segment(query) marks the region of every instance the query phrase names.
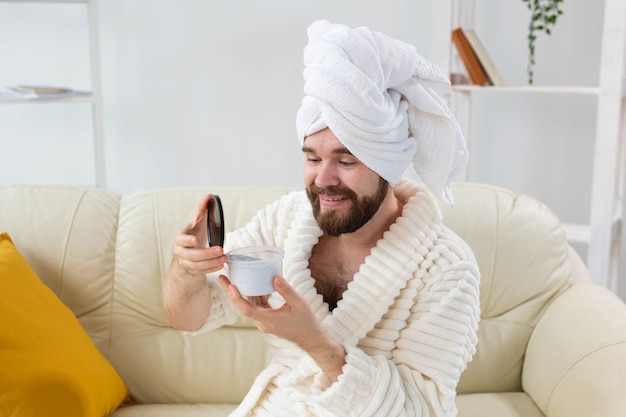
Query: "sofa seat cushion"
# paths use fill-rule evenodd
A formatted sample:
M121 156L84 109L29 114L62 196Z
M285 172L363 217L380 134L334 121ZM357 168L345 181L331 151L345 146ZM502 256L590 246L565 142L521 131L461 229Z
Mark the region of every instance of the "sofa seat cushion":
M487 393L458 395L457 402L459 412L458 417L545 417L528 395L522 392L513 393ZM146 404L120 408L113 413L111 417L170 417L175 416L196 417L226 417L235 409L236 405L230 404Z
M108 415L127 397L127 387L115 370L98 350L72 312L38 277L18 251L7 233L0 235L0 292L2 299L0 303L0 392L0 415L41 416L87 417Z
M140 404L117 409L110 417L176 417L180 416L191 417L227 417L236 408L236 404Z
M531 398L524 392L509 392L505 393L488 393L466 394L458 395L456 401L459 412L457 417L544 417L544 415L535 404Z

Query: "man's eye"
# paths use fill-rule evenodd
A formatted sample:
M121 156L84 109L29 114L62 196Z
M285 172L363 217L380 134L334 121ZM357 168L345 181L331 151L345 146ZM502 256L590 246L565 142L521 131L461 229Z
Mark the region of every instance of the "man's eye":
M316 163L320 161L320 159L318 158L311 157L307 157L307 162L314 163Z
M351 166L355 165L355 162L350 160L343 160L339 161L339 164L345 166Z

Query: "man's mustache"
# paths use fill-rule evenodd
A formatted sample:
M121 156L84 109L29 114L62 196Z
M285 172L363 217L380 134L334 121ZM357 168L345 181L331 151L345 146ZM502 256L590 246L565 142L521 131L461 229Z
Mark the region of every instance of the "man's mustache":
M355 197L355 193L351 189L344 187L339 187L333 186L320 188L313 184L310 188L310 192L314 195L327 195L344 196L352 199Z

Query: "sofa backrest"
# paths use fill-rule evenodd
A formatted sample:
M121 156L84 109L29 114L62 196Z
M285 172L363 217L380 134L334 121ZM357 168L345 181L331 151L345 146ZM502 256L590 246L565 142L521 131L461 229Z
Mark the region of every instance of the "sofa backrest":
M553 299L575 282L589 279L583 263L567 242L559 220L551 210L534 198L523 195L515 195L511 191L494 186L469 183L454 184L453 189L456 203L454 208L441 203L444 222L465 240L474 250L481 272L480 294L481 320L479 327L477 352L462 376L457 390L459 394L482 392L522 392L522 374L526 347L536 323Z
M162 279L170 263L173 251L173 239L176 233L192 220L197 204L209 190L179 190L141 192L122 195L120 205L116 248L115 281L111 340L107 356L127 382L132 393L140 402L211 403L239 403L267 361L267 352L263 337L252 324L242 321L235 326L227 326L213 332L192 336L171 328L164 313L161 298ZM285 188L215 188L210 191L220 196L224 211L226 232L242 226L260 209L286 192Z
M11 187L0 187L0 230L8 232L18 249L38 275L76 315L102 353L108 350L111 333L111 314L115 265L116 237L120 196L107 190L49 186L15 186Z
M144 403L239 403L267 359L267 351L261 335L251 324L244 321L206 334L190 336L169 327L161 302L162 278L170 262L175 234L191 220L198 202L208 192L218 193L223 201L227 231L243 226L257 211L286 192L288 188L233 188L157 190L120 195L103 189L48 186L0 187L0 231L8 231L19 249L42 279L74 312L97 346L112 363L126 382L135 398ZM454 185L455 209L441 203L445 222L468 242L475 252L481 271L481 320L477 354L461 378L458 393L506 391L520 391L524 352L534 325L548 304L574 280L587 279L584 267L567 243L559 222L552 212L533 198L514 195L505 189L477 184L462 183Z

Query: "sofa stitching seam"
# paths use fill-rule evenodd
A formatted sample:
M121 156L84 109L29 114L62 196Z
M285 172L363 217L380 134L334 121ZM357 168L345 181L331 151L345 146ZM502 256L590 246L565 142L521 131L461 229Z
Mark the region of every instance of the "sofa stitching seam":
M114 333L114 318L115 310L114 306L116 301L116 297L117 271L118 267L117 260L119 232L120 216L122 199L122 195L117 195L117 212L115 226L115 236L113 250L113 259L112 280L109 304L109 312L108 317L109 317L107 342L104 354L108 359L110 355L111 346Z
M590 356L600 351L613 346L618 345L625 342L626 340L622 339L605 343L581 355L577 359L573 360L569 366L561 372L555 383L550 391L546 405L546 412L550 409L554 393L562 380L575 366Z
M59 286L56 292L59 298L63 299L63 292L65 281L64 273L68 255L69 244L76 221L77 214L82 201L83 201L87 191L83 191L79 193L70 215L70 221L63 238L63 247L59 264L58 275L60 277Z

